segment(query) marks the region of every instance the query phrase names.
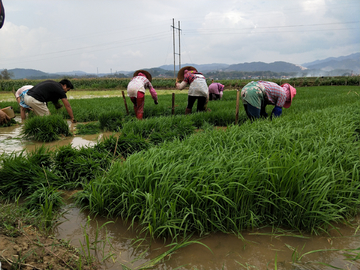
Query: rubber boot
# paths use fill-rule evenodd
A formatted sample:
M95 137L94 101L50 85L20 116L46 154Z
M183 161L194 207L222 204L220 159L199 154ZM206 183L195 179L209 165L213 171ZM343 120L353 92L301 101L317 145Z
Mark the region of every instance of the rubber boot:
M185 113L185 115L190 114L192 113L192 109L186 108Z

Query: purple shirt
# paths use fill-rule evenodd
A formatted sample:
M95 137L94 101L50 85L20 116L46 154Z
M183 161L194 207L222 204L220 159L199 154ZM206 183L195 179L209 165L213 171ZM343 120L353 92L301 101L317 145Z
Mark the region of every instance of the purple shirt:
M212 83L211 85L210 83L209 90L209 94L211 93L215 94L220 95L220 92L223 91L224 87L225 86L219 83Z

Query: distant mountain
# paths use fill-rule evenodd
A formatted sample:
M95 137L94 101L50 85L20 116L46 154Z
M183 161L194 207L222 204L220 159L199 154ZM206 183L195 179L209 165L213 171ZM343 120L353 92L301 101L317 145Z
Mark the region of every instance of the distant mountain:
M270 63L258 62L245 63L241 64L230 65L225 71L244 71L248 72L261 71L282 72L300 72L304 70L305 69L297 65L281 61L277 61L277 62Z
M291 76L322 76L326 75L333 76L340 76L353 73L358 74L360 73L360 53L356 53L346 56L332 57L322 60L318 60L300 65L290 63L281 61L277 61L272 63L256 62L234 64L230 65L221 63L203 64L191 64L187 63L181 64L181 67L192 65L205 75L208 73L232 73L232 77L241 76L236 74L240 72L263 72L282 73L281 76L285 73ZM47 73L37 70L16 68L16 69L7 70L13 74L13 79L57 79L65 77L63 76L76 77L107 77L105 76L120 78L131 77L134 71L123 71L112 73L105 73L97 74L78 71L51 73ZM174 65L161 65L163 66L146 69L151 73L153 77L174 77ZM175 70L176 74L178 71L178 63L176 63Z
M327 58L323 60L317 60L313 62L307 63L301 65L310 69L327 71L338 70L348 70L353 72L354 73L360 73L360 53L356 53L346 56L337 57L337 58L333 57Z
M43 77L49 76L49 74L38 70L30 69L24 69L17 68L15 69L7 70L10 72L15 76L11 78L13 79L20 79L36 77Z
M222 71L230 66L227 64L218 63L206 64L196 64L184 63L186 64L181 64L181 67L189 66L193 66L194 67L198 70L203 73L217 71ZM164 66L160 66L159 68L170 71L174 71L174 65L162 65ZM178 68L178 64L177 62L175 67L176 73L179 69Z

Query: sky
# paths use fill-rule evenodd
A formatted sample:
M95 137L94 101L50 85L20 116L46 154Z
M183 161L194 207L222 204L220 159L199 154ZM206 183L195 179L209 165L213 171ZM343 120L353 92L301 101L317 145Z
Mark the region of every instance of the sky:
M197 64L223 63L228 65L250 62L259 62L271 63L277 61L283 61L299 65L332 57L338 57L360 52L360 0L354 0L211 0L183 1L164 0L2 0L5 10L5 22L0 31L0 69L22 68L39 70L47 73L81 71L93 74L123 72L175 64L177 70L179 65L188 63Z

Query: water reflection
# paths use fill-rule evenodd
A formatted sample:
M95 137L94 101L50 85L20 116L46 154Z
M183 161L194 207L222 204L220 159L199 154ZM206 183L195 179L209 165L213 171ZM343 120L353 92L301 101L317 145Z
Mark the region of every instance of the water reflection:
M200 242L206 245L212 250L198 244L193 244L178 250L153 269L222 269L226 270L241 269L275 269L275 257L277 261L277 269L287 270L302 269L329 269L329 267L315 262L330 264L341 269L359 269L360 263L351 266L351 262L346 261L342 251L324 251L311 253L301 258L300 264L293 264L293 258L294 254L298 256L316 250L354 249L359 247L359 235L355 228L343 225L338 225L336 230L332 230L329 235L317 236L306 235L282 230L273 231L269 228L259 229L252 231L245 231L238 237L232 234L213 233L201 238ZM114 260L108 260L103 267L110 270L121 269L123 264L132 269L136 269L145 263L158 256L169 249L168 242L147 239L146 244L135 247L133 239L139 239L138 233L134 230L129 228L130 224L118 219L109 219L102 217L93 217L87 230L93 241L95 237L97 229L110 220L114 223L106 225L107 233L102 229L100 239L105 240L106 236L111 237L104 250L104 254L114 253ZM84 242L84 229L87 222L88 214L71 205L68 212L64 217L56 231L56 237L69 240L74 246L80 247L79 240ZM359 224L358 218L355 223ZM113 249L110 249L110 242Z

